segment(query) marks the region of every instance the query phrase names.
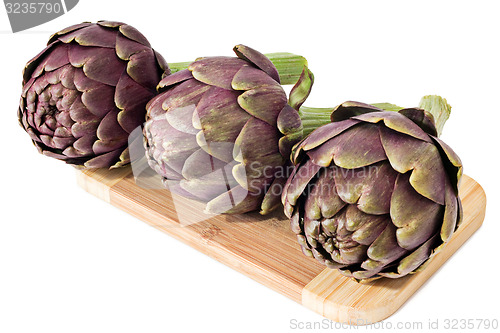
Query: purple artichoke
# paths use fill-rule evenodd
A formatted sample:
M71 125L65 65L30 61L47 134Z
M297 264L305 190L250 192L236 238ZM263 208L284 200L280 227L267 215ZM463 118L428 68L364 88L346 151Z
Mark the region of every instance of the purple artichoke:
M152 49L146 38L134 28L123 23L102 21L97 23L84 23L72 26L54 34L48 41L48 46L39 54L27 63L23 73L23 88L18 115L21 126L25 129L40 152L74 165L92 168L115 168L129 163L129 156L127 144L129 134L136 128L144 123L146 103L156 94L156 86L163 76L170 73L164 58Z
M398 278L416 271L445 245L459 225L462 215L458 189L462 171L461 161L449 146L439 139L432 114L419 108L403 109L389 112L374 106L355 102L346 102L333 110L331 123L315 130L295 148L292 158L296 166L284 189L282 197L286 215L291 218L291 226L305 254L316 259L328 267L338 269L346 276L364 280L380 277ZM436 96L424 97L422 105L428 105L443 125L442 115L437 109L450 112L446 101Z
M238 57L210 57L200 59L190 64L188 68L164 78L158 86L161 93L152 99L147 106L147 122L144 129L146 153L150 166L163 177L170 190L178 194L207 203L206 211L212 213L242 213L260 209L263 215L280 205L279 198L288 174L286 168L292 146L302 138L303 129L298 112L287 104L287 96L280 84L278 72L272 62L262 54L246 46L239 45L233 48ZM308 82L307 95L312 83L312 75L305 70L301 80ZM293 106L298 107L306 97L298 92L299 100Z

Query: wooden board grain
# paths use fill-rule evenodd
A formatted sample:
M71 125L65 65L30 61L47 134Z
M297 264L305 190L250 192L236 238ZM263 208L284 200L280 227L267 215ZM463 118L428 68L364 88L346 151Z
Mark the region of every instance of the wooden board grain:
M282 213L277 212L269 216L262 216L257 213L238 215L220 215L207 217L203 212L202 207L186 199L175 197L175 204L171 193L165 189L157 189L136 185L131 169L124 168L116 170L93 170L77 171L77 183L87 191L145 222L272 289L332 320L357 325L365 325L385 319L395 312L481 225L485 215L486 197L480 185L468 176L464 176L460 190L464 211L464 221L445 249L436 255L422 272L399 279L381 279L365 284L360 284L342 276L334 270L326 269L314 260L303 255L294 235L289 228L289 221ZM180 220L178 212L184 212ZM187 220L197 223L181 223Z

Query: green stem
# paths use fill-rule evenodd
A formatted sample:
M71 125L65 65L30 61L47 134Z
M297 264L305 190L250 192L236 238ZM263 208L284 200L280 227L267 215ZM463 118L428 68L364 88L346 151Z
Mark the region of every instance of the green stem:
M273 53L265 54L271 61L277 69L280 76L280 80L282 85L288 85L295 84L298 80L303 70L304 66L307 66L307 61L304 57L290 53L280 52L282 53ZM189 68L187 67L193 62L180 62L176 63L169 63L169 67L172 73Z
M449 117L451 112L451 107L444 98L436 95L423 96L418 107L430 113L433 116L438 135L439 137L441 135L444 125ZM302 120L304 137L311 133L312 131L321 126L331 122L331 114L335 108L316 108L304 106L301 106L299 110L299 115ZM386 103L373 103L372 105L384 110L397 112L403 108L394 104Z
M428 112L433 116L438 136L440 136L442 132L444 126L451 113L451 106L447 103L446 99L436 95L428 95L423 97L422 98L418 107Z
M372 105L386 111L390 111L397 112L405 108L389 103L373 103L370 105Z
M303 135L304 137L311 133L315 129L326 124L331 123L330 117L333 110L333 108L315 108L303 106L299 110L299 115L302 120L303 130Z
M177 72L188 68L188 67L192 62L192 61L190 62L182 62L172 63L168 63L168 65L172 74Z
M305 66L308 66L307 60L304 57L290 53L282 52L280 53L273 53L265 54L271 61L277 69L280 76L280 80L282 85L294 84L298 81Z

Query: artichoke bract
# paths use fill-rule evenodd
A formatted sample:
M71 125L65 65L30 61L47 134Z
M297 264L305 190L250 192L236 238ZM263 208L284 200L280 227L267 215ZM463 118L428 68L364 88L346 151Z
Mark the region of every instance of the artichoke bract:
M199 59L189 65L188 69L179 71L163 79L158 86L160 93L147 104L147 121L144 128L146 154L150 166L163 177L165 185L173 192L206 203L206 213L243 213L259 209L263 215L280 205L281 190L288 175L286 168L292 146L302 138L303 129L298 112L287 103L287 96L280 84L279 74L272 62L262 54L246 46L239 45L234 48L237 57L208 57ZM312 79L310 72L304 71L302 79L309 82L309 88L304 89L308 95ZM293 104L297 107L304 101L304 94L297 93L303 97Z
M34 144L41 153L80 167L95 168L109 168L118 167L129 163L128 136L137 127L144 123L146 103L156 94L156 86L163 76L169 74L168 66L162 56L152 49L146 38L135 28L120 22L101 21L97 23L84 23L71 26L56 33L49 39L47 47L27 64L23 73L23 87L18 116L20 124L30 136Z
M292 159L296 166L285 186L282 197L286 215L291 219L291 228L296 235L304 253L330 268L339 270L343 275L365 281L381 277L398 278L423 268L423 264L443 247L458 227L462 217L461 203L458 193L459 184L462 173L462 165L458 156L437 135L442 124L435 125L434 118L444 122L450 109L446 101L436 96L426 96L421 103L422 108L410 108L404 109L386 104L379 105L396 111L387 111L376 106L355 102L346 102L334 109L332 115L332 122L317 129L295 147Z

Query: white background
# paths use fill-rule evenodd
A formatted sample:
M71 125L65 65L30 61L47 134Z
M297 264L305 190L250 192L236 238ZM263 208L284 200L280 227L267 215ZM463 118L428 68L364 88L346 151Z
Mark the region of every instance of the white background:
M291 321L318 322L322 317L88 194L76 186L74 169L61 162L39 155L17 122L16 116L21 87L21 72L26 62L43 48L50 34L72 24L103 19L123 21L136 27L169 62L186 61L200 56L231 55L233 45L243 43L264 52L288 51L306 56L317 79L307 106L334 106L346 100L369 102L390 102L404 106L416 106L424 94L441 94L454 108L442 137L462 158L466 172L484 187L488 197L487 215L482 227L401 309L383 323L394 326L399 322L422 322L425 331L429 321L439 320L442 329L445 319L498 319L499 275L499 163L500 81L500 7L497 1L242 1L108 1L80 0L79 4L64 16L25 32L11 34L4 9L0 8L2 126L1 130L0 291L0 332L94 332L293 332Z

